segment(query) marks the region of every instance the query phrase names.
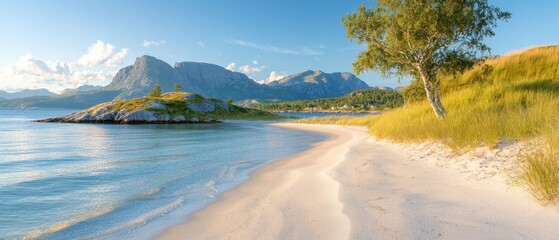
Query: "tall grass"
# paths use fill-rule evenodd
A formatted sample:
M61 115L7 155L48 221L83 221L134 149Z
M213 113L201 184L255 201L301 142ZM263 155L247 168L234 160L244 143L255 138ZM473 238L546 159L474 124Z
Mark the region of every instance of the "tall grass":
M559 52L559 46L551 46L530 49L526 51L492 59L485 62L493 70L484 75L484 66L479 66L461 75L443 78L442 87L444 93L442 101L449 113L444 121L438 121L426 101L413 102L401 108L388 111L381 115L353 118L346 117L303 120L317 123L324 122L348 125L365 125L369 127L370 133L378 138L406 142L440 141L457 151L479 146L496 147L501 140L524 140L534 138L544 138L545 146L538 147L534 154L524 158L520 165L521 173L520 179L525 182L528 189L537 199L547 203L556 202L559 197Z
M519 178L526 186L528 190L536 199L545 204L555 204L559 203L559 137L559 132L556 128L555 130L544 134L544 140L543 145L532 154L525 156L519 162Z
M427 140L441 141L456 150L483 145L495 147L500 140L505 139L521 140L534 137L544 129L549 129L554 122L554 116L559 116L559 82L549 80L540 80L531 82L511 83L506 85L476 86L462 89L448 95L444 98L443 103L449 110L447 118L443 121L438 121L432 112L428 103L424 102L409 105L404 108L388 112L373 120L369 126L372 134L380 138L385 138L405 142L417 142Z

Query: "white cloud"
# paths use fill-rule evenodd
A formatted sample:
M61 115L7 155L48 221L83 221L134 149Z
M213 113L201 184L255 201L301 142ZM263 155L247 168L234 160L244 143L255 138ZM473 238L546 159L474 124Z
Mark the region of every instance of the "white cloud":
M27 88L47 88L54 91L60 91L65 88L70 87L75 87L92 82L102 82L113 77L115 73L106 71L78 70L74 69L75 63L67 63L60 61L43 61L35 58L30 54L26 54L13 64L1 70L0 70L2 77L11 79L2 84L6 89Z
M260 63L256 60L254 60L252 62L254 65L258 65Z
M265 45L258 44L241 40L237 40L233 39L233 40L228 41L229 43L246 47L258 49L273 52L282 54L303 55L319 55L323 53L319 51L318 51L305 47L298 49L294 49L282 48L270 45L265 44Z
M115 66L122 63L122 59L127 56L128 50L126 49L121 49L118 53L114 54L115 47L112 45L99 40L88 48L87 53L83 55L78 59L77 64L84 66L97 66L105 64L108 66Z
M275 71L271 71L269 77L266 79L265 79L258 81L257 82L261 84L265 84L269 83L273 81L279 80L288 76L288 74L283 73L279 73Z
M167 42L164 40L156 41L152 41L144 40L143 42L143 46L146 47L155 46L159 46L164 44Z
M47 64L40 60L34 59L30 53L20 57L20 58L16 63L9 67L12 74L17 75L22 75L39 76L49 72L50 70Z
M128 49L121 49L120 51L107 60L105 64L110 67L115 67L123 64L123 59L127 56L128 52Z
M260 72L267 67L265 66L256 66L244 65L237 68L235 63L234 62L229 64L226 67L227 70L240 72L246 74L248 74Z
M227 65L226 69L232 71L234 71L236 66L236 63L231 63Z
M326 48L325 45L321 44L319 46L320 49L325 49Z
M204 42L200 41L198 41L198 45L203 48L205 48L205 46Z
M244 65L244 66L239 67L239 71L245 74L249 74L253 73L260 72L265 68L265 66L257 67L252 67L248 65Z
M59 92L66 88L74 88L80 85L86 84L105 85L109 83L112 78L117 72L113 70L93 70L92 67L98 68L100 66L114 67L122 64L124 59L128 53L128 49L122 49L114 54L115 48L111 45L102 41L98 41L87 49L87 52L74 62L68 62L36 59L30 54L23 55L14 63L4 68L0 69L0 85L5 89L18 89L27 88L31 89L40 88L46 88L52 91Z

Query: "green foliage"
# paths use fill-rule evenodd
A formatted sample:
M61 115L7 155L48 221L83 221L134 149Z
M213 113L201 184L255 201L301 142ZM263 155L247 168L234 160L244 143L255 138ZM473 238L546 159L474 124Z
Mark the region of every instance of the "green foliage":
M383 75L412 76L423 82L427 97L437 117L442 118L447 113L440 100L440 93L439 88L440 76L461 72L472 67L478 61L477 54L489 52L489 47L483 43L484 38L494 35L493 29L498 21L510 18L510 14L488 4L487 0L445 0L423 1L378 0L374 9L367 8L364 4L359 7L356 12L346 16L341 20L347 29L347 37L367 46L366 50L358 54L357 59L353 64L354 72L359 73L369 70L380 71Z
M379 110L391 108L396 108L402 106L403 102L403 96L396 91L372 88L372 89L357 90L342 97L311 100L303 100L283 102L279 101L275 101L253 105L254 108L269 111L341 111L360 111Z
M232 104L233 103L233 99L232 98L228 98L227 101L228 104Z
M180 85L181 84L175 83L173 87L175 92L182 92L183 90L182 86Z
M445 70L445 72L453 72L470 67L474 63L476 51L487 52L491 49L483 43L483 39L494 35L492 28L496 27L496 21L510 19L510 13L500 11L500 9L490 5L486 0L452 0L420 1L378 0L375 9L370 9L363 5L358 8L357 12L345 16L342 21L346 28L348 38L357 40L359 44L363 43L367 44L367 49L359 54L354 65L355 72L360 73L367 70L377 70L384 74L411 75L419 76L415 64L425 65L433 71Z
M154 86L154 87L150 93L147 95L150 97L159 97L161 94L161 87L157 82Z
M423 85L420 81L416 80L414 80L407 86L403 89L401 93L403 96L406 104L416 102L422 101L426 99L426 96Z

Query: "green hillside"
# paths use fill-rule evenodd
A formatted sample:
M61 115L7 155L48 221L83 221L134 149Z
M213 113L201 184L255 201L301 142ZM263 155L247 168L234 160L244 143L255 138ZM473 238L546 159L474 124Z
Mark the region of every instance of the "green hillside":
M258 103L252 106L254 108L269 111L294 111L298 112L309 111L361 111L380 110L400 107L405 102L401 94L394 90L389 90L374 88L357 90L343 96L335 98L327 98L312 100L306 100L279 102Z
M437 120L426 100L414 101L414 94L421 93L413 85L403 93L410 102L403 107L378 116L355 118L342 118L312 119L311 122L326 122L344 124L368 125L372 136L403 142L440 141L456 150L484 145L493 148L500 142L506 140L516 140L541 139L542 143L537 151L520 164L520 171L524 173L521 178L528 184L536 197L544 202L556 202L559 198L559 141L555 140L559 133L559 45L534 48L485 61L489 67L479 66L458 76L447 76L442 82L443 95L442 100L448 111L447 118L443 121Z
M132 124L155 123L211 123L226 119L267 120L283 119L283 117L264 111L235 106L217 99L209 98L205 98L197 94L181 92L167 92L169 93L159 94L127 100L115 100L100 104L87 109L69 114L61 117L39 120L39 122L85 123L107 123Z

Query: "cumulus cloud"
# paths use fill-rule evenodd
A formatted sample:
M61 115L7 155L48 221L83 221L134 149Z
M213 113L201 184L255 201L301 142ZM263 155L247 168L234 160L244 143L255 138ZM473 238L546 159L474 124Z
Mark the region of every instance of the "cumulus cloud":
M257 82L261 84L265 84L269 83L273 81L279 80L288 76L288 74L283 73L279 73L275 71L271 71L269 77L266 79L261 80L257 81Z
M128 52L128 49L121 49L121 50L106 61L105 64L110 67L115 67L123 64L123 59L127 56Z
M267 67L265 66L256 66L244 65L237 68L235 63L234 62L229 64L226 67L227 70L239 72L246 74L248 74L260 72Z
M227 70L234 71L236 66L236 63L233 62L233 63L228 64L226 67Z
M146 47L155 46L159 46L165 44L166 41L165 40L155 41L144 40L143 42L143 46Z
M49 72L50 70L47 64L40 60L34 59L30 53L20 57L16 63L10 66L9 69L10 72L15 75L22 75L39 76Z
M78 59L77 64L84 66L96 66L105 64L108 66L115 66L122 63L123 58L127 56L128 50L126 49L122 49L118 52L114 54L115 47L112 45L99 40L88 48L87 52Z
M22 56L14 63L6 67L0 69L0 84L5 89L28 88L46 88L52 91L60 91L66 88L73 88L85 84L107 84L117 71L111 70L98 70L99 66L114 67L122 64L124 59L128 53L128 49L122 49L115 53L115 47L110 44L98 41L91 46L86 51L77 61L72 62L68 62L52 60L42 60L35 58L29 53ZM93 71L93 67L97 68Z
M260 63L256 60L254 60L252 62L254 65L258 65Z
M114 75L114 71L110 72L98 70L99 71L94 71L85 69L79 70L73 69L76 64L59 61L43 61L35 58L30 54L26 54L18 59L15 63L1 70L3 76L15 79L17 82L11 81L5 85L12 88L31 85L34 86L39 86L49 88L53 87L59 90L65 87L74 87L85 84L92 81L101 81L109 79Z
M248 65L244 65L238 68L238 70L243 73L248 74L260 72L265 68L265 66L257 67L252 67Z

